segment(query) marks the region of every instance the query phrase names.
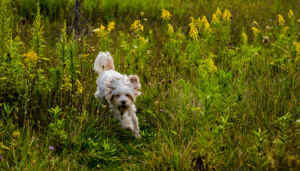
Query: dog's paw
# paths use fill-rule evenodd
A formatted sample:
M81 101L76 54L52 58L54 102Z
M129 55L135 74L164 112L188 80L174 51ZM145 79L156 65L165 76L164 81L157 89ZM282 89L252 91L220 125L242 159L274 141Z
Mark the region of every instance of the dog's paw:
M139 132L135 133L133 133L134 137L139 139L140 137L141 139L141 136Z

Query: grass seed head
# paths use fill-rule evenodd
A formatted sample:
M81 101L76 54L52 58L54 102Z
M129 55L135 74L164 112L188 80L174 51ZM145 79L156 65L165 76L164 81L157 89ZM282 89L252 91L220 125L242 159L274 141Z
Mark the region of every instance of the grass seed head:
M269 44L269 38L267 36L263 36L263 43L267 44L268 42Z
M20 132L16 131L17 132L13 132L12 136L14 139L18 139L16 138L20 137L21 133L20 135Z
M258 26L259 27L258 23L255 21L253 21L253 26Z

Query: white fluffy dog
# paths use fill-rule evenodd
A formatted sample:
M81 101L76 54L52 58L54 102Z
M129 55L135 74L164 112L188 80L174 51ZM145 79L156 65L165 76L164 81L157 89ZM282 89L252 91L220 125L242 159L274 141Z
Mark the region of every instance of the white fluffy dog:
M141 94L138 90L141 88L141 84L140 84L138 76L134 75L126 76L128 75L123 75L115 71L114 63L112 58L109 52L103 53L105 52L100 52L97 57L94 64L94 70L100 75L96 82L98 91L95 93L95 97L102 103L106 100L109 102L111 110L113 113L114 117L120 121L121 125L124 129L132 131L134 136L137 138L141 137L139 132L138 119L135 113L136 112L136 108L134 104L135 98Z

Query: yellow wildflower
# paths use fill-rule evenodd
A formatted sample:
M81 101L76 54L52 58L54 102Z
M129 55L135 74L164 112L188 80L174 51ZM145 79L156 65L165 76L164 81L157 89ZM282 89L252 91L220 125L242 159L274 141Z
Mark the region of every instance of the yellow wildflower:
M299 43L295 43L297 54L296 59L297 61L300 57L300 41Z
M97 35L97 37L104 37L106 34L105 27L101 24L100 28L97 28L93 30Z
M20 132L16 131L18 132L13 132L12 137L15 139L19 137L21 135Z
M140 23L140 20L135 20L133 24L131 26L130 30L138 31L141 30L143 31L143 27Z
M208 21L204 15L201 21L203 23L208 23Z
M200 26L204 28L204 32L211 32L210 25L208 21L204 15L201 21L201 25L203 26Z
M82 57L84 59L90 55L88 54L82 54L81 58Z
M202 23L200 18L197 19L199 20L195 20L195 25L199 27L201 27L201 25Z
M212 28L211 30L210 25L209 23L205 23L204 30L206 32L212 32Z
M223 20L228 21L230 21L231 17L231 12L230 14L229 10L225 9L223 16Z
M98 163L97 168L100 168L100 165Z
M197 39L198 31L196 27L193 23L190 23L189 26L191 29L189 33L190 37L194 38L192 39Z
M258 34L262 33L260 32L262 31L254 27L252 27L252 31L253 29L255 40L257 38Z
M244 33L242 33L241 38L242 41L245 46L247 44L248 38L246 34Z
M68 76L66 75L64 75L63 80L64 80L64 84L61 85L60 89L66 91L70 91L72 87L72 83L71 85L70 80Z
M293 11L291 9L288 14L288 18L291 20L294 20L295 17Z
M122 41L121 43L121 47L122 47L126 50L128 47L125 41Z
M192 22L193 24L194 22L194 18L192 17L190 17L190 19Z
M144 37L141 37L139 38L143 45L144 44L147 42Z
M168 24L168 33L170 36L174 34L174 30L171 24Z
M32 80L35 76L35 74L29 74L29 76Z
M106 34L110 32L111 30L115 29L115 23L113 22L109 22L107 29L106 31L105 28L105 27L101 24L100 28L97 28L92 31L95 32L97 35L97 37L100 37L104 38Z
M105 31L105 27L101 24L100 28L100 32L104 32Z
M76 82L77 88L76 94L81 94L83 92L83 88L81 83L77 78Z
M217 14L213 14L212 20L211 23L214 24L218 24L219 22L219 20L217 16L215 15Z
M23 54L24 59L25 57L25 62L33 62L37 61L38 58L37 53L34 52L33 47L27 54Z
M280 26L283 26L285 22L285 20L284 20L282 15L279 14L277 15L279 19L278 20Z
M217 68L214 64L213 60L211 58L210 60L209 67L209 71L215 73L217 70Z
M164 9L162 9L162 13L161 18L163 18L163 20L170 20L172 15L171 16L170 12Z
M109 31L107 32L109 32L114 29L115 29L115 23L113 22L109 22L107 30Z
M222 17L222 13L219 8L218 6L216 13L217 18L218 17Z
M283 28L283 33L286 33L289 28L290 27L287 27Z

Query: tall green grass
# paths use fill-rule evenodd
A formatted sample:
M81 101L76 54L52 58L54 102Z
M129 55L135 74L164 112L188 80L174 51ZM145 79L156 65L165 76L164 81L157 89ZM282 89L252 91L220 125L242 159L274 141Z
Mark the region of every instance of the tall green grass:
M108 1L82 1L81 12L82 29L77 43L74 39L70 16L73 1L25 1L1 1L0 22L0 82L0 169L5 170L299 170L299 114L300 110L299 69L300 46L299 41L299 11L295 10L297 2L277 1L192 1L188 2L174 1L129 1L108 3ZM136 139L128 132L122 129L109 111L108 104L99 104L94 95L96 88L95 82L98 76L92 69L94 59L100 51L108 51L112 54L117 72L125 74L137 74L142 83L141 94L137 99L136 103L142 139ZM162 12L170 12L171 17L161 17ZM16 4L26 10L16 11ZM34 12L26 11L28 3ZM140 20L139 24L132 25L136 20ZM280 13L285 21L279 20ZM99 27L99 32L92 31Z

